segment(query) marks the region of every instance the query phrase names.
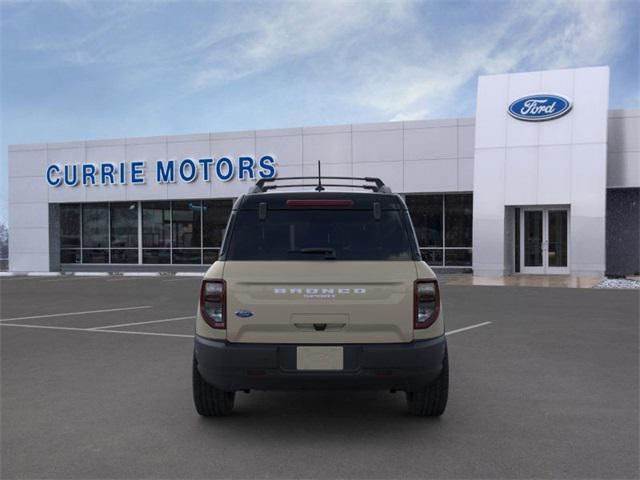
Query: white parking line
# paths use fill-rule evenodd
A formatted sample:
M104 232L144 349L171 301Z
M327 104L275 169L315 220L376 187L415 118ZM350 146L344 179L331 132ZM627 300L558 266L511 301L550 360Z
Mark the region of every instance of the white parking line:
M195 315L191 315L192 316L170 318L166 319L155 320L139 322L121 324L101 326L97 327L90 328L89 330L98 330L122 327L141 325L148 324L165 322L181 320L190 319L195 319Z
M461 328L455 330L447 331L446 334L447 336L461 332L480 327L488 325L492 323L491 321L486 321L488 322L484 322L477 324Z
M33 325L11 324L2 323L0 326L5 327L18 327L25 328L46 329L55 330L78 331L88 332L107 333L123 334L140 335L159 336L174 337L193 338L193 335L183 334L176 334L153 332L126 331L112 330L105 330L91 329L72 327L61 327L53 326Z
M71 316L89 314L103 313L107 312L124 311L131 310L144 309L151 308L151 306L136 306L134 307L125 307L121 308L107 309L88 311L75 312L61 313L42 315L19 317L0 319L0 322L33 319L54 317L67 316Z
M107 327L84 328L70 327L47 326L41 325L28 325L16 324L0 323L0 326L28 328L57 330L76 331L108 333L156 336L174 337L187 338L193 338L195 335L187 334L176 334L156 332L124 331L107 329ZM492 322L488 321L454 330L445 333L447 336L461 332L491 324ZM179 317L181 318L168 319L146 322L139 322L131 325L146 323L151 323L163 321L177 320L183 318L193 318L191 317ZM126 325L114 325L113 327Z

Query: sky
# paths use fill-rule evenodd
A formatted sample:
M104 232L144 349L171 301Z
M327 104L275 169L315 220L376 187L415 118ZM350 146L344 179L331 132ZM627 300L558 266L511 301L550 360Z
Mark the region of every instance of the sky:
M640 104L639 36L640 4L637 0L616 1L430 1L353 2L339 1L252 2L86 1L26 1L0 0L1 77L0 223L7 220L7 147L12 144L321 125L475 116L477 75L603 65L611 67L610 108L638 108Z

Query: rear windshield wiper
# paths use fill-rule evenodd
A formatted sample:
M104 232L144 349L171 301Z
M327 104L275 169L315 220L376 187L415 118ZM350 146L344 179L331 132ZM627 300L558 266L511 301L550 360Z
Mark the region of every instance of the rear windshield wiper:
M296 250L289 250L289 253L318 254L325 254L325 259L336 259L336 253L333 248L323 247L310 247L308 248L304 248Z

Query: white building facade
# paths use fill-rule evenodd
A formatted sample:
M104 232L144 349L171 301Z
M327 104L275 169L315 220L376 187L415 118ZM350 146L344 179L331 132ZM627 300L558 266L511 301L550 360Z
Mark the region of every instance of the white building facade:
M640 110L609 110L609 68L597 67L479 77L476 118L433 120L298 128L9 146L9 172L10 271L146 270L203 269L215 259L233 199L247 192L258 177L316 176L318 160L326 176L380 177L395 192L403 194L414 221L424 258L436 268L472 271L478 275L498 276L515 273L594 275L639 273Z

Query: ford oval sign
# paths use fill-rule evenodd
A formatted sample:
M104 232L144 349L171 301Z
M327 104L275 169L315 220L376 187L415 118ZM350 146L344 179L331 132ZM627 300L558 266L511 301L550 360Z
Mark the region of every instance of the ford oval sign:
M568 98L562 96L549 94L537 94L520 98L516 100L509 105L508 111L511 116L517 119L527 121L542 121L554 119L563 116L571 110L572 104Z
M253 312L246 310L239 310L235 312L236 316L240 317L241 318L248 318L253 316Z

